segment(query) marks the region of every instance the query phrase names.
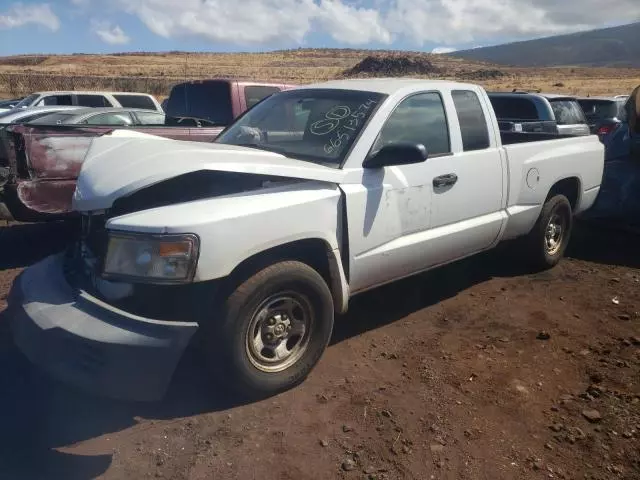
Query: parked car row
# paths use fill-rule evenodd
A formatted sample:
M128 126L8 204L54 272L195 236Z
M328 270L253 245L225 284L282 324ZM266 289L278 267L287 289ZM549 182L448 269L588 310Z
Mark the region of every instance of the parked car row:
M562 135L589 135L590 131L586 118L576 98L570 96L519 91L505 93L501 92L489 92L489 98L495 111L502 130L513 131L556 133Z
M512 92L489 92L488 95L497 116L501 130L508 131L542 132L575 135L597 134L601 140L616 129L624 120L624 105L629 95L620 95L609 97L583 97L554 94L519 91Z

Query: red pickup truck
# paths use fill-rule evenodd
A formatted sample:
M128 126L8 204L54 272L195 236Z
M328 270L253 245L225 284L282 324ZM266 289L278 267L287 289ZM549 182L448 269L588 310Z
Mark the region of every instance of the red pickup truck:
M93 139L114 130L114 125L39 125L17 124L0 128L0 219L13 219L23 221L55 220L71 214L71 202L76 180L86 153ZM122 128L174 139L207 142L213 141L223 129L249 108L273 93L297 87L286 84L215 79L190 81L174 85L166 103L166 120L164 125L133 125Z

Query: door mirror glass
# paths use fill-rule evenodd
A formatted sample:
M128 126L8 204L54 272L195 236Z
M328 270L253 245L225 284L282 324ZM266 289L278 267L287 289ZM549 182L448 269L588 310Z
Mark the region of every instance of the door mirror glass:
M428 153L426 148L423 144L407 143L392 143L384 146L364 161L363 168L380 168L385 166L402 165L418 163L425 161L428 157Z

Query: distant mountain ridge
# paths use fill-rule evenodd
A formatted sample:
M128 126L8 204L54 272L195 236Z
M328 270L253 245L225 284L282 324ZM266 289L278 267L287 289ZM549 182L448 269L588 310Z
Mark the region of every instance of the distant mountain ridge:
M506 65L526 67L541 66L630 67L640 67L640 21L626 25L518 42L495 46L452 52L448 56Z

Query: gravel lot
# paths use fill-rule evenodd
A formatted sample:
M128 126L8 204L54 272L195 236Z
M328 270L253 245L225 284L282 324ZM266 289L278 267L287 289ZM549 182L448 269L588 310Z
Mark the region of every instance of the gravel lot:
M241 405L225 396L220 386L211 385L195 354L185 355L166 398L159 403L124 403L89 396L54 381L30 366L11 343L6 316L0 313L0 479L298 479L588 479L640 479L640 237L581 225L576 231L566 260L550 272L531 274L519 269L516 252L502 248L354 298L349 314L338 320L332 344L316 369L300 387L259 403ZM67 225L17 224L0 228L0 311L12 281L22 268L63 247L71 232Z

